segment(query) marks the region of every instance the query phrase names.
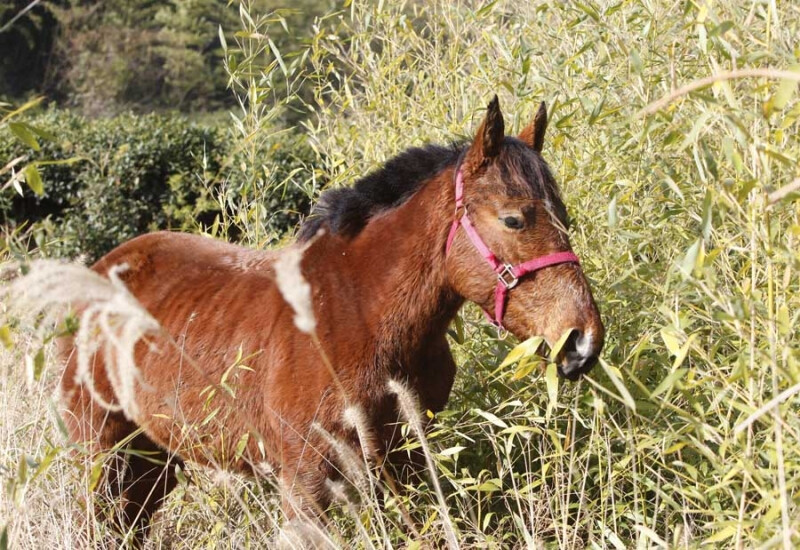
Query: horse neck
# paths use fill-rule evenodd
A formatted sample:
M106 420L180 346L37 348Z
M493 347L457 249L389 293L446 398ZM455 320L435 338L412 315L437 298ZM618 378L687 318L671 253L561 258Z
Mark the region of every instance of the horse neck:
M375 317L377 361L392 370L408 366L435 341L442 338L463 301L448 284L445 266L445 245L452 220L454 204L453 169L447 169L433 178L402 205L373 219L351 244L359 265L367 266L368 271L361 280L365 301L371 302L369 309Z

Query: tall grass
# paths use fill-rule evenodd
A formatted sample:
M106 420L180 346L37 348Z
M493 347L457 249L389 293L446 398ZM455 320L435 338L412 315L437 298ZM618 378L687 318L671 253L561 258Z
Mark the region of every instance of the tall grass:
M798 262L800 150L797 81L800 59L800 8L788 2L513 2L457 3L435 0L428 2L354 2L317 23L308 56L317 99L303 130L319 156L318 172L333 185L347 184L407 146L469 137L489 97L498 91L511 128L521 129L541 100L547 100L552 119L544 153L558 177L572 217L572 239L600 304L608 335L600 366L578 384L560 383L529 356L500 367L513 343L497 340L473 309L466 309L453 326L452 346L461 369L448 408L433 419L425 443L435 471L397 494L369 470L359 496L333 511L322 539L335 546L419 548L446 544L451 530L462 547L792 547L800 541L800 382ZM59 373L57 364L37 359L24 340L3 360L0 466L6 485L0 504L0 525L13 546L67 544L60 528L79 488L46 395ZM261 547L282 531L276 497L258 484L197 473L175 493L161 517L151 546ZM47 371L27 386L20 362L26 352ZM263 115L245 105L244 148ZM413 429L405 445L409 451L422 445ZM251 156L245 170L269 160Z

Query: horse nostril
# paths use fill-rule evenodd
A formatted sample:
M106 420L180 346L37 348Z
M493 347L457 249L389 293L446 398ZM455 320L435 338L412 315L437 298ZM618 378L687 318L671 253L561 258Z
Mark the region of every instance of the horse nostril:
M561 364L558 369L558 373L562 376L570 380L576 380L582 374L589 372L595 365L598 359L591 334L585 334L578 330L573 330L567 339L562 350L562 359Z

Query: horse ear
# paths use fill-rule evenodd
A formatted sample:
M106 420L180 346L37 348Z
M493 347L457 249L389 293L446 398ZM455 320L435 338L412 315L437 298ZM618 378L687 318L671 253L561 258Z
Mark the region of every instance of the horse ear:
M481 165L484 161L493 158L499 153L504 137L504 121L497 96L496 94L490 103L489 103L485 117L478 130L476 136L470 149L469 155Z
M536 151L541 152L543 147L544 137L548 121L546 105L545 102L541 102L540 106L532 122L522 130L518 137Z

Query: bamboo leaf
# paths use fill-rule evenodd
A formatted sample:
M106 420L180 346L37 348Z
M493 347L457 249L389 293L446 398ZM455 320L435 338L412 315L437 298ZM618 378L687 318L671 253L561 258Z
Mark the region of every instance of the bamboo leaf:
M459 453L467 447L457 445L443 450L438 453L441 456L451 456Z
M42 346L37 352L34 358L33 363L33 378L35 381L39 381L45 365L45 356L44 349Z
M798 86L798 82L790 79L781 80L777 90L771 99L772 108L776 110L782 110L788 103L794 94ZM795 64L788 68L789 71L800 72L800 64Z
M7 349L11 349L13 346L13 340L11 334L10 328L7 324L0 326L0 343Z
M539 336L535 336L524 341L513 348L508 354L501 364L500 368L506 367L520 360L525 357L536 353L536 352L544 340Z
M24 144L30 147L36 151L40 151L40 146L33 133L29 129L27 124L18 122L12 122L8 124L10 130L15 137Z
M219 25L218 28L218 33L220 41L221 46L224 52L227 52L228 47L227 44L224 34L224 32L221 25Z
M511 378L512 381L516 381L525 378L530 375L540 362L530 358L531 357L525 357L520 363L517 368L514 372Z
M44 96L40 96L30 100L18 108L6 114L0 121L0 126L5 123L11 119L32 108L36 106L44 100Z
M697 239L687 251L680 265L680 270L685 279L691 277L697 263L702 243L702 239Z
M551 362L547 365L545 376L545 381L547 389L549 403L548 404L548 412L557 406L558 400L558 385L559 383L557 373L557 365Z
M719 543L732 537L736 534L737 530L738 529L736 525L729 525L701 542L702 545L706 545Z
M677 381L685 375L688 370L689 369L683 368L674 371L667 375L652 393L650 397L653 398L668 390L670 390Z
M555 344L552 347L548 356L550 361L555 361L557 357L573 330L574 329L567 329L559 338Z
M677 355L680 349L680 343L672 327L665 327L661 329L660 334L665 345L667 349L672 356Z
M634 411L636 410L636 405L634 400L622 381L618 374L619 370L607 364L605 360L601 357L599 363L606 373L619 393L624 404Z
M477 414L487 420L492 424L501 428L508 428L507 424L492 413L475 408L476 409L472 409L473 413Z
M287 68L279 51L277 47L271 39L268 39L268 43L273 53L281 68L282 73L286 76L288 76L288 72Z
M31 163L25 167L25 176L26 182L30 188L35 193L41 197L44 193L44 188L41 176L35 164Z

